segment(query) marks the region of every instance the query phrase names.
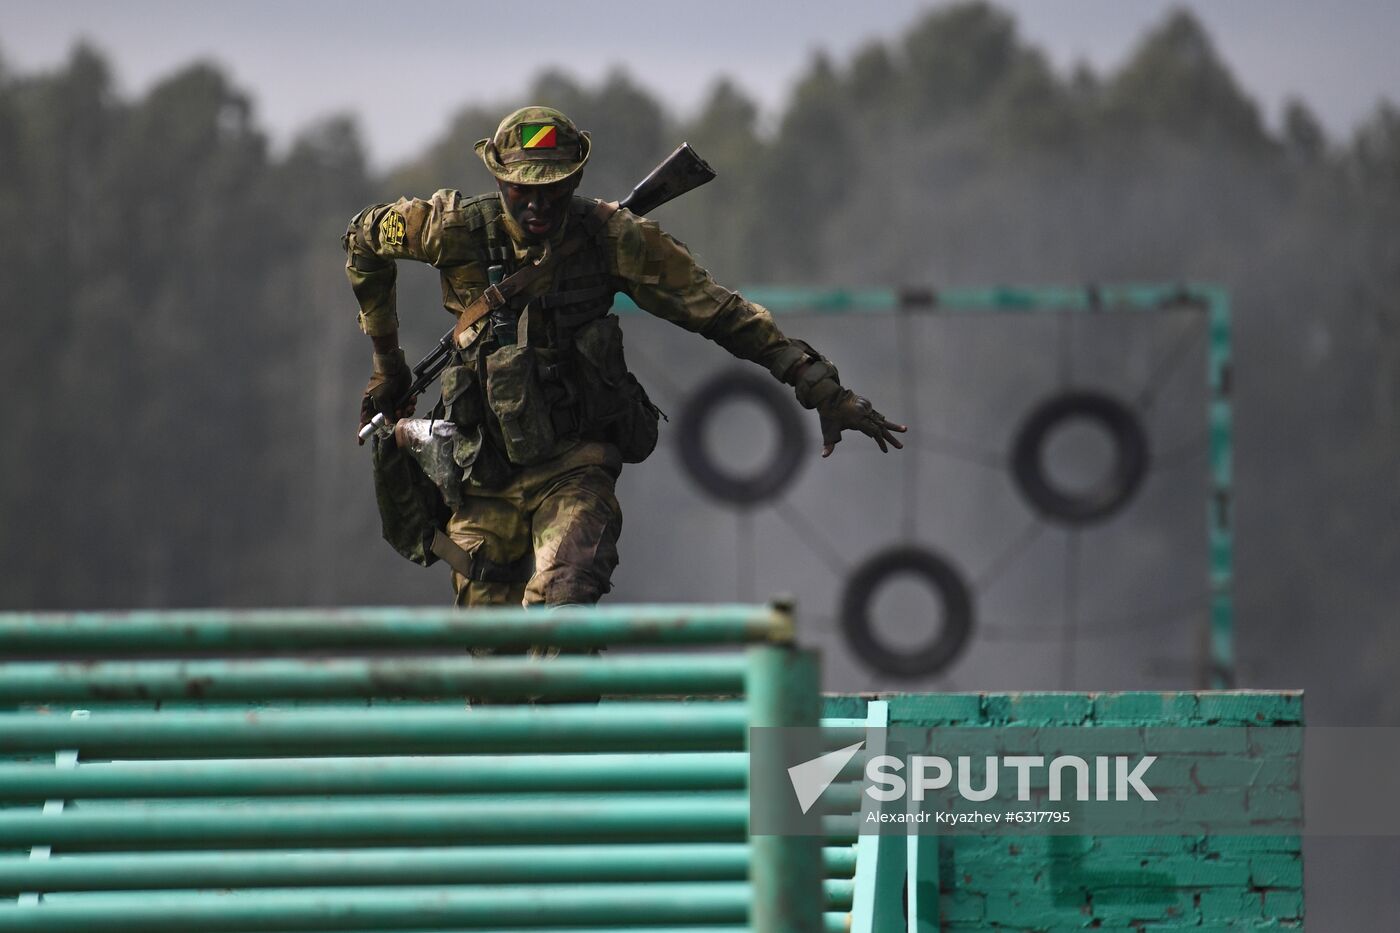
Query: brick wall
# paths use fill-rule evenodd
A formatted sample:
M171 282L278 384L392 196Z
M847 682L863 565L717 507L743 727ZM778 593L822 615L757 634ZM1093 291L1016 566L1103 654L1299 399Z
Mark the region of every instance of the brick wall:
M1011 930L1044 933L1091 930L1134 930L1143 933L1282 930L1303 929L1303 878L1301 837L1272 835L1230 836L1173 835L1165 836L931 836L921 840L919 904L938 903L938 917L920 917L919 932ZM1270 743L1270 727L1302 725L1302 694L1294 692L1035 693L927 694L826 697L826 716L863 718L868 698L888 700L891 726L1028 727L1142 727L1201 728L1202 746L1229 735L1211 759L1188 774L1172 775L1169 759L1153 779L1197 782L1197 786L1236 788L1252 816L1296 817L1301 807L1296 750L1292 743ZM1234 727L1227 731L1209 732L1211 726Z

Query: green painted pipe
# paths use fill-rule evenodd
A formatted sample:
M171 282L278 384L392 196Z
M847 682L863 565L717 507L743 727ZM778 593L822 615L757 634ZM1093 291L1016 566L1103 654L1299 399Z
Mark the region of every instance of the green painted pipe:
M886 288L860 288L838 289L815 287L756 286L745 292L745 296L778 313L790 313L799 312L826 314L839 313L844 314L865 312L872 313L885 313L898 309L900 297L895 290Z
M744 296L776 314L886 314L902 311L945 313L1031 311L1086 311L1092 309L1102 312L1155 310L1163 304L1179 300L1207 302L1221 289L1208 285L1173 285L1102 286L1094 296L1085 286L968 287L940 288L934 293L935 303L916 307L909 305L899 290L880 287L835 288L815 286L754 285L743 288ZM623 296L618 296L614 308L622 313L636 312L636 305Z
M323 930L329 926L344 925L365 930L399 930L455 924L527 927L533 924L600 926L610 930L637 924L744 923L748 917L750 889L747 883L717 882L633 885L537 886L494 886L344 889L329 891L257 891L246 894L144 892L141 896L99 895L48 900L36 906L0 906L0 931L84 931L90 933L214 933L221 931Z
M436 928L415 933L620 933L615 927L579 927L571 926L566 929L552 927L548 929L533 927L504 929L498 928L485 929L479 928L468 929L456 928L451 930ZM699 926L628 926L623 933L754 933L749 925ZM358 931L327 931L318 929L320 933L362 933L362 929Z
M575 791L600 790L717 790L746 788L748 776L748 756L740 752L590 755L592 754L481 756L173 761L93 763L60 770L50 764L0 764L0 800L23 801L85 798L234 796Z
M850 910L853 902L855 883L853 879L828 879L823 882L824 901L825 909L830 910Z
M746 844L661 843L645 845L502 846L350 849L301 851L192 852L65 856L35 861L26 855L0 858L0 897L26 891L87 891L412 884L621 882L626 881L742 881L748 878L750 851Z
M854 846L830 846L823 849L823 860L825 873L830 877L853 877L856 866L857 853Z
M457 928L449 930L436 928L416 933L620 933L615 927L579 927L571 926L566 929L552 927L548 929L534 927L516 928L505 930L499 928L483 929L479 928L467 929ZM699 926L628 926L623 933L754 933L749 925ZM357 931L330 931L320 930L320 933L362 933L362 929Z
M754 889L752 925L765 933L809 933L818 926L822 895L819 889L822 873L821 841L817 837L800 836L754 835L752 878ZM747 688L753 728L798 727L816 728L820 720L819 673L816 653L787 646L766 646L750 649ZM754 768L750 797L758 801L775 801L792 792L786 772L769 767Z
M731 605L564 607L553 609L336 609L143 611L123 613L0 613L0 656L174 652L221 652L263 649L285 651L378 648L526 648L532 645L587 647L640 644L675 645L787 642L793 638L792 614L780 608Z
M745 837L749 801L741 794L629 795L502 800L385 800L341 799L291 804L260 802L253 806L124 804L103 809L76 807L55 815L33 810L0 809L0 846L27 847L43 845L111 849L159 845L205 848L225 846L303 847L320 843L399 845L508 843L525 838L535 842L660 841L742 841Z
M838 784L834 783L823 792L819 802L820 812L832 815L858 813L870 802L870 798L863 792L863 787L858 784Z
M247 749L260 756L281 753L370 754L537 752L545 747L553 751L742 750L747 723L745 703L707 702L689 704L637 702L583 706L529 707L486 707L471 709L379 707L366 709L221 712L172 711L153 713L95 711L86 719L34 714L0 714L0 754L77 749L86 757L181 753L180 757L213 757Z
M828 912L823 914L822 921L823 933L850 933L852 927L851 914L844 912Z
M21 662L0 664L0 701L19 703L154 700L260 700L339 697L478 696L496 700L583 698L605 695L735 695L743 692L745 665L743 655L646 655L605 658L560 656L547 665L521 658L474 658L468 655L448 658L227 660L76 663Z
M826 815L822 817L822 828L824 837L828 843L839 843L853 845L858 841L862 827L859 814L843 815Z

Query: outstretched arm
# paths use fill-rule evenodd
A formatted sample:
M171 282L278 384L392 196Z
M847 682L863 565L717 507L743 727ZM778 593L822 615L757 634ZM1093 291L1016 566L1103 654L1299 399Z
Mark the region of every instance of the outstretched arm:
M661 231L657 225L620 210L609 221L607 232L617 275L625 290L642 309L716 342L737 357L763 365L778 379L794 387L798 403L819 413L823 438L823 457L829 456L845 430L857 430L873 438L883 451L904 446L894 435L908 429L885 418L865 399L842 386L835 366L807 343L786 337L766 309L717 284L705 269L697 264L683 244Z

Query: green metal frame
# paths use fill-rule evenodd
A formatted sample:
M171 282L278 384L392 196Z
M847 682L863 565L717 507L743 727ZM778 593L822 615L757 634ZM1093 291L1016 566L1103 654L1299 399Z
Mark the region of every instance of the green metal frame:
M1232 425L1232 347L1230 295L1223 287L1207 284L1168 285L1132 284L1117 286L952 288L920 294L885 288L841 288L755 286L745 290L745 296L777 314L863 314L1009 312L1150 312L1169 304L1197 304L1206 314L1209 340L1207 362L1210 497L1207 504L1210 604L1210 686L1218 688L1232 686L1235 666L1233 588ZM624 296L618 296L616 307L621 313L637 312L636 305Z
M810 837L750 835L750 779L780 793L786 774L749 773L749 728L819 724L816 655L794 647L792 615L783 607L655 606L524 611L402 610L0 615L0 643L9 659L0 667L0 745L0 848L30 849L29 856L0 856L0 895L20 898L0 911L0 930L253 930L494 928L546 930L569 925L632 929L791 933L843 928L855 897L855 856ZM470 655L470 647L521 649L539 643L573 647L730 645L739 652L562 657L546 662ZM524 705L522 697L581 702ZM490 702L464 710L461 696Z
M896 834L858 833L855 845L856 859L850 933L903 933L905 926L903 900L906 872L905 840ZM888 704L880 700L869 700L864 718L823 718L823 728L866 729L866 753L871 756L884 755L886 730L889 725ZM869 806L885 809L887 805L874 803L862 796L859 809ZM914 908L910 900L911 915Z

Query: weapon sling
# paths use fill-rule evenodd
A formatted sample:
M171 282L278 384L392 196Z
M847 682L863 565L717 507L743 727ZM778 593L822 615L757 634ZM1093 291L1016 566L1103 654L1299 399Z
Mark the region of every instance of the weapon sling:
M538 261L516 271L497 284L490 286L464 309L453 329L453 343L461 349L471 340L466 331L492 311L504 305L531 288L547 273L551 271L558 260L572 255L593 239L607 221L619 208L618 202L599 202L588 216L584 230L571 237L557 249L550 251Z

